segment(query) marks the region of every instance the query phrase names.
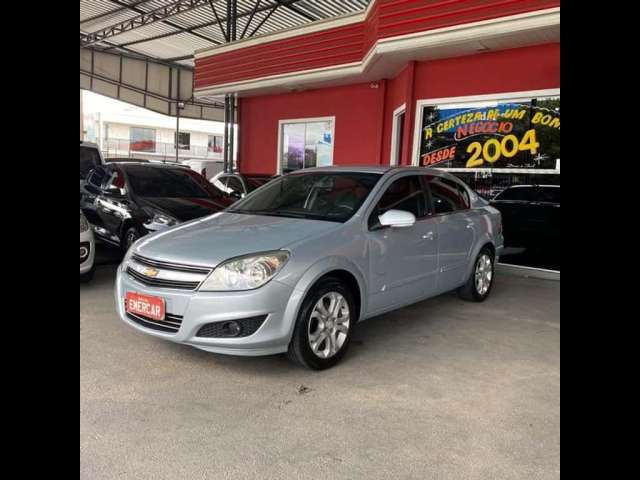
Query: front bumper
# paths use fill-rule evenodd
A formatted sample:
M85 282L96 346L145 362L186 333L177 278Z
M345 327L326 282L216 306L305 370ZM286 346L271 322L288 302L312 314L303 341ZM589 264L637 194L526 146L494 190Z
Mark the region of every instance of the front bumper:
M174 342L188 345L211 352L236 355L253 356L281 353L287 351L297 312L297 306L301 300L301 295L291 287L274 280L255 290L238 292L210 292L188 291L167 288L151 287L137 281L119 267L117 272L115 294L116 308L121 319L133 328L150 335ZM165 332L142 326L129 318L125 311L125 296L127 291L160 297L165 299L166 314L183 316L178 332L173 333ZM204 324L216 322L242 319L266 315L266 319L255 333L245 337L231 337L213 338L197 337L197 332Z

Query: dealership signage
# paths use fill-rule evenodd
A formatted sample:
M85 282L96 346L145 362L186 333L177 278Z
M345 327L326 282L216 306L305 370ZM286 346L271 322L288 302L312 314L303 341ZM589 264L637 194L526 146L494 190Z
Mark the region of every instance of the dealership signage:
M509 103L493 103L493 105L471 105L454 108L429 105L423 107L420 149L420 165L457 168L489 168L493 167L506 168L554 169L560 156L560 98L548 99L533 99L527 102Z

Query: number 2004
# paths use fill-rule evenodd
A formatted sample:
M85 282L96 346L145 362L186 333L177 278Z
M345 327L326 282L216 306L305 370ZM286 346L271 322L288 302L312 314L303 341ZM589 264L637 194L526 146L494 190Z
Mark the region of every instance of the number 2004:
M467 153L471 153L471 157L467 162L466 167L470 168L480 166L486 161L492 164L502 157L508 158L512 158L520 151L529 151L533 154L536 154L540 145L536 140L536 134L535 129L527 130L520 141L514 134L504 136L501 140L492 137L483 144L479 142L472 142L467 148Z

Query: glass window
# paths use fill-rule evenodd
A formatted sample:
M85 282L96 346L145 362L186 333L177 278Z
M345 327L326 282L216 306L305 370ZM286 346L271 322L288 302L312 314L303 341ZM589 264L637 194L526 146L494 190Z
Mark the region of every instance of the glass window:
M535 190L535 201L541 202L550 203L560 204L560 187L556 187L544 186L545 187L540 187Z
M427 175L425 177L430 191L433 209L433 213L438 214L452 212L465 209L467 208L465 201L458 187L457 182L439 176Z
M136 151L155 152L156 134L155 129L136 127L130 127L130 150Z
M105 171L104 167L99 166L89 173L87 178L87 182L97 188L101 188L103 182L105 178Z
M85 179L90 171L100 164L100 159L98 150L95 148L80 146L80 179Z
M419 177L420 176L414 175L401 178L393 182L387 189L374 209L369 220L369 226L372 227L378 223L378 217L391 209L407 211L413 213L417 219L424 217L426 211L425 196Z
M226 185L229 190L230 195L236 194L236 196L241 196L245 193L243 185L239 178L233 176L229 176L228 180Z
M521 186L513 186L515 187L508 188L499 193L495 198L495 200L518 201L530 201L534 198L533 191L533 187Z
M189 169L183 168L155 167L140 165L127 165L126 170L132 192L139 196L143 197L190 198L210 198L223 196L221 192L199 174Z
M333 165L333 120L281 123L281 150L280 155L282 170L285 173L304 168Z
M208 135L208 151L216 153L222 153L223 136L212 135Z
M463 205L462 209L469 209L471 205L471 204L468 191L463 185L459 184L457 184L457 186L461 200Z
M317 172L301 172L278 178L270 182L262 188L234 204L228 211L233 212L260 215L279 216L293 218L302 218L340 222L345 222L355 214L367 197L379 179L381 175L376 173L342 172L321 173Z
M174 134L174 138L177 142L177 148L181 150L190 150L190 133L188 132L178 132Z

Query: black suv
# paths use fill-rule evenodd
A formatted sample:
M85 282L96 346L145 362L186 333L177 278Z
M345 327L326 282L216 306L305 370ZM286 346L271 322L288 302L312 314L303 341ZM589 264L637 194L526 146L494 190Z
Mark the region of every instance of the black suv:
M182 166L151 163L126 162L107 164L96 168L90 172L81 193L80 207L99 238L127 250L134 241L148 233L169 227L185 221L201 217L223 210L236 200L219 190L198 173Z
M560 237L560 186L554 185L516 185L505 189L493 198L490 203L501 212L502 217L504 241L506 247L545 248L558 244Z

